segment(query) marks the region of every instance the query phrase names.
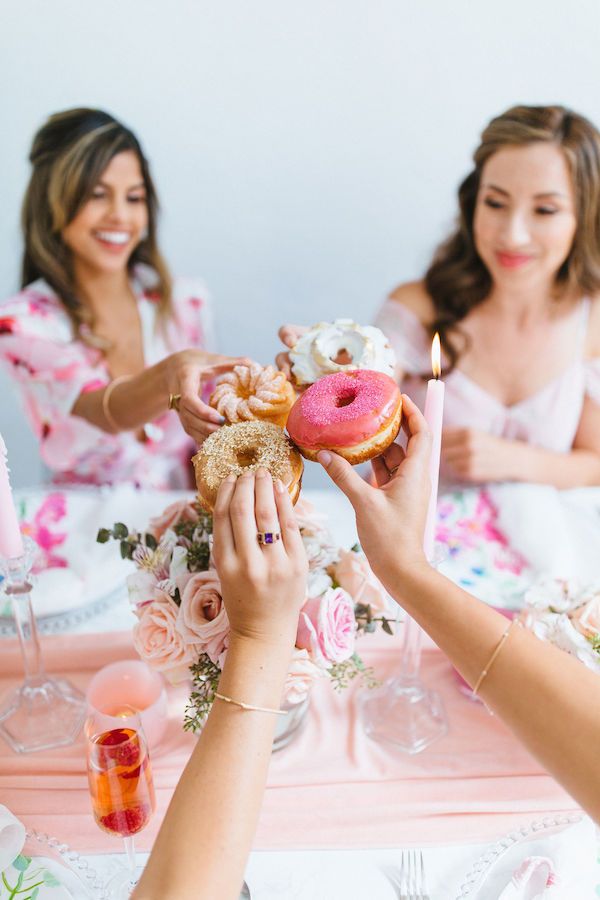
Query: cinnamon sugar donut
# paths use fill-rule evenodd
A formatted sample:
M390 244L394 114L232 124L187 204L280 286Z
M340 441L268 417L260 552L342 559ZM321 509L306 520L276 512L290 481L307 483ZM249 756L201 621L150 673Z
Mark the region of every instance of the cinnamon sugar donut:
M288 418L287 431L305 458L316 461L319 450L333 450L354 465L379 455L394 441L400 428L402 405L400 389L391 377L381 372L366 370L359 370L325 376L308 388L295 404Z
M279 478L287 488L294 505L300 494L303 464L300 454L280 427L268 422L253 421L223 426L208 437L192 460L194 467L199 499L209 511L213 510L220 483L231 473L238 476L247 470L255 470L262 466L269 470L274 480Z
M209 404L213 407L231 424L247 421L258 420L270 422L283 428L287 420L287 416L295 400L295 392L283 373L270 366L263 367L253 362L250 366L239 365L234 367L233 371L224 374L210 397Z

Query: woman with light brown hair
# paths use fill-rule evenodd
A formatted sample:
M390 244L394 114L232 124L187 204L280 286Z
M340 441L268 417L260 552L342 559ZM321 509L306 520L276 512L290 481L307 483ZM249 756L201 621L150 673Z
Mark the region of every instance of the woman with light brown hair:
M33 168L23 205L24 255L22 269L22 290L0 307L0 355L23 395L25 411L40 442L41 455L57 483L131 483L146 487L185 487L191 477L189 461L195 446L222 423L221 417L202 400L203 381L241 361L214 354L210 306L204 285L196 280L172 279L156 243L158 202L146 157L134 133L104 111L82 108L53 114L35 136L29 157Z
M596 302L600 291L600 133L587 119L560 106L535 107L516 106L490 121L474 154L475 167L459 187L459 217L455 231L439 248L423 280L401 285L390 294L375 320L396 351L401 387L423 408L427 378L431 377L430 346L436 330L441 335L446 396L442 450L442 476L446 482L524 481L564 488L600 484L600 305ZM279 330L283 343L292 348L303 328L287 324ZM278 364L290 371L286 353L278 355Z
M425 389L423 375L430 371L429 352L432 334L439 331L445 356L446 405L442 452L443 473L447 479L467 482L518 481L545 483L561 488L600 484L600 259L600 133L587 119L560 106L537 107L514 106L487 125L474 156L475 166L459 187L459 217L456 229L440 247L422 281L405 284L393 291L375 320L396 349L403 389L421 406Z

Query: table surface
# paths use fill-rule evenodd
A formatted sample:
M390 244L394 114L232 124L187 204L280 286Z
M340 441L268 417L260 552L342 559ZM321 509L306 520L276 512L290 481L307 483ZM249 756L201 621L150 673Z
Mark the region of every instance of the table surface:
M254 900L275 900L280 897L301 900L349 900L367 897L374 900L397 897L395 885L400 859L400 849L355 849L253 851L248 864L247 877ZM473 863L483 852L488 844L484 843L428 847L424 851L429 890L432 900L448 900L456 896L459 885ZM336 542L343 547L351 547L357 540L353 513L345 496L331 491L305 491L303 496L328 515L330 529ZM124 591L106 609L72 629L73 633L89 634L130 629L136 620L124 599ZM123 859L119 853L88 856L90 864L98 871L107 873ZM157 513L165 506L164 497L157 495ZM497 838L501 837L507 829L498 827ZM421 756L425 763L427 751Z

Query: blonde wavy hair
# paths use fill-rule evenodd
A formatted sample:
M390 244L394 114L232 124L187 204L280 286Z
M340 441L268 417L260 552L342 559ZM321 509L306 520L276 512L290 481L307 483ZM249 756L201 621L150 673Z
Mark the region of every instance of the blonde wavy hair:
M102 349L107 349L101 340L93 335L90 313L78 298L74 278L71 252L62 239L62 231L74 218L91 196L103 172L116 154L132 150L138 158L145 187L148 218L147 234L134 250L128 262L130 273L138 263L150 266L157 277L153 292L157 295L162 322L172 314L171 293L171 277L157 244L158 200L147 160L134 133L107 113L97 109L75 108L51 115L34 137L29 157L33 168L22 206L22 227L24 238L24 251L21 270L22 288L41 277L54 289L71 319L76 335Z
M473 231L473 223L482 170L487 160L501 148L543 142L555 144L565 155L574 187L577 228L569 255L556 274L557 295L571 290L586 295L600 291L600 134L593 124L581 115L561 106L514 106L492 120L482 133L480 143L473 156L475 167L460 185L458 193L459 213L456 229L438 249L425 276L425 286L433 301L436 315L430 327L432 335L438 330L444 349L453 368L461 354L449 339L449 334L468 313L488 296L492 286L491 276L476 250Z

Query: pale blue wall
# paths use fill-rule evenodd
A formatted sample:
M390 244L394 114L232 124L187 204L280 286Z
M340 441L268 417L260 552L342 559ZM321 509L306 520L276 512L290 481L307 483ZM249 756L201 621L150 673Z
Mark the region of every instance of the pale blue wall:
M514 102L565 102L600 122L600 5L594 0L558 4L549 0L451 0L304 0L296 4L279 0L173 0L105 0L100 5L69 0L4 0L0 43L2 202L0 209L0 296L6 296L16 285L19 249L18 210L27 175L25 159L31 134L49 112L75 105L98 105L123 118L139 133L152 161L165 212L162 225L163 242L174 271L205 276L218 303L221 347L268 361L276 351L275 328L284 320L310 321L339 314L368 320L385 291L399 280L417 276L453 216L455 187L466 169L481 126L491 116ZM10 444L14 479L19 485L39 477L36 452L1 381L0 426Z

